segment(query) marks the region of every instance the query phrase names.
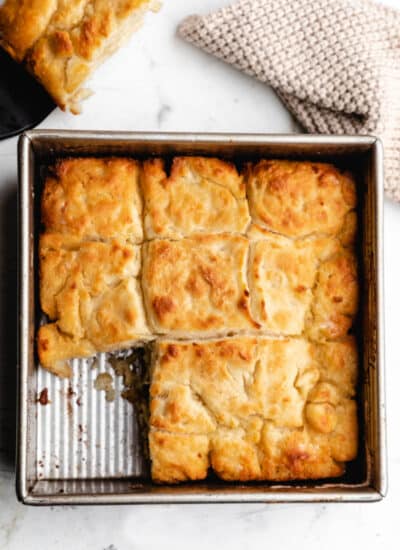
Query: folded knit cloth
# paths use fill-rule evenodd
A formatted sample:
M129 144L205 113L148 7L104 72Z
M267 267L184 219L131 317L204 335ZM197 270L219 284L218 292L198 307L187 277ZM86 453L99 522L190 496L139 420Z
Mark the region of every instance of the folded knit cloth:
M179 34L192 43L273 87L294 116L307 131L314 133L357 134L371 134L381 136L385 149L385 184L387 195L400 202L400 12L369 0L242 0L209 15L188 17L179 27Z

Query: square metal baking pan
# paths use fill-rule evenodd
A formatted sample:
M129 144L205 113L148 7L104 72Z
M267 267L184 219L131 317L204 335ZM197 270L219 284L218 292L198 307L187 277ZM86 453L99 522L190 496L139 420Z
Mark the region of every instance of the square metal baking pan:
M17 493L20 500L28 504L55 505L53 504L244 502L321 502L378 501L385 495L387 488L384 376L382 242L383 155L381 143L374 137L285 135L185 134L31 131L21 137L19 143L20 270L19 275L19 399ZM360 440L358 459L349 465L345 476L336 480L288 483L223 483L214 479L177 486L155 486L148 477L146 463L141 452L134 408L121 398L117 381L117 400L111 404L105 403L103 395L93 389L93 370L87 360L73 360L73 381L61 380L38 367L35 351L35 336L39 315L37 296L37 239L39 228L38 206L41 189L40 170L58 157L84 155L116 155L140 158L159 155L167 158L177 154L213 155L239 162L264 158L290 158L330 161L351 169L357 178L359 205L359 250L362 291L357 333L360 347L360 382L359 386ZM47 387L51 404L44 406L37 402L38 392ZM97 369L103 371L108 369L103 353L97 359Z

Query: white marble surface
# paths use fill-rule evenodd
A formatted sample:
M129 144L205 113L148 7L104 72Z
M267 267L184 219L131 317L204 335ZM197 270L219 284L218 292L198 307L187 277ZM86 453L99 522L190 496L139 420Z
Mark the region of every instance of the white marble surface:
M398 251L400 228L400 207L388 201L385 205L385 248L387 385L389 429L389 495L382 503L335 505L205 505L146 507L82 507L36 508L25 507L17 502L14 491L12 414L15 353L15 307L16 155L16 139L0 142L0 327L2 338L0 349L0 548L4 550L28 549L125 550L181 548L202 549L208 546L235 549L265 546L269 547L318 549L351 548L397 550L400 546L397 523L400 506L400 439L398 425L400 402L397 395L400 384L400 340L397 327L400 302L400 255ZM228 0L165 0L165 6L159 15L149 17L146 25L128 46L98 71L92 83L96 93L85 105L83 114L77 117L56 111L41 125L47 128L137 130L229 131L238 132L294 132L296 126L271 90L180 41L175 34L176 24L187 14L206 11L228 4ZM387 1L394 6L399 0Z

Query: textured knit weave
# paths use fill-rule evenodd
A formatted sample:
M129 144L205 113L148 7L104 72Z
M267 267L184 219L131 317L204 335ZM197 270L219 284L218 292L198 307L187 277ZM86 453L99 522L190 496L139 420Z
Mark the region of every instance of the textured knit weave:
M379 5L370 0L243 0L207 16L191 16L180 25L179 33L187 40L273 87L293 114L307 131L317 133L358 134L373 134L382 137L385 148L386 191L389 196L400 202L400 12Z

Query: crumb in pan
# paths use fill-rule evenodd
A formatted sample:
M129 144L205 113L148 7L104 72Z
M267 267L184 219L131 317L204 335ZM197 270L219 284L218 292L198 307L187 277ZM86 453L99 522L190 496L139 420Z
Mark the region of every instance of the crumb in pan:
M80 104L91 92L83 86L92 72L106 59L110 56L141 26L145 13L149 10L158 10L159 2L154 0L6 0L0 7L0 44L16 61L24 63L27 68L39 81L63 110L67 109L74 113L80 112Z
M146 237L150 239L157 237L175 239L191 236L201 233L245 233L250 221L244 181L233 164L215 158L193 157L175 157L168 176L162 159L145 160L143 167L142 187L144 198L144 225Z
M44 388L43 388L39 394L38 399L37 397L36 402L43 406L45 406L49 404L51 404L51 400L49 399L48 392L48 388L46 387Z
M115 399L116 393L112 376L108 373L99 373L95 380L93 385L96 390L105 392L105 398L107 402L113 402Z
M357 371L357 354L355 340L351 336L342 341L317 344L301 339L274 340L251 337L236 337L231 339L202 342L159 341L155 345L152 368L150 434L149 438L153 480L160 483L174 483L187 480L205 479L210 468L221 478L228 481L313 479L339 476L343 474L346 462L355 459L357 452L357 423L356 404L354 400Z

